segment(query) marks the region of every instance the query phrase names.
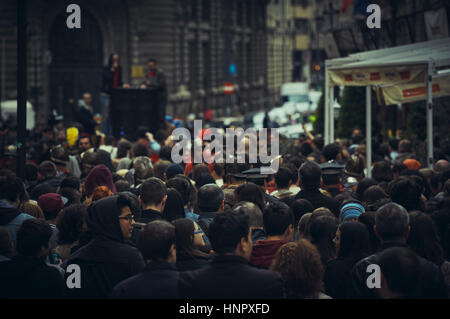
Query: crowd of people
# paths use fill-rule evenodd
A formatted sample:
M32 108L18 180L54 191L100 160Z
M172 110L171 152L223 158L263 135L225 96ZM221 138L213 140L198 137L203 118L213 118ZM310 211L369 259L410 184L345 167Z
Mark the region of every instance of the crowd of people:
M169 124L153 136L146 127L138 128L136 142L101 134L84 134L81 126L75 142L71 142L65 126L60 122L28 137L26 173L23 179L16 176L14 161L3 159L0 174L0 298L149 298L153 299L200 298L271 298L343 299L354 298L448 298L450 293L450 162L440 158L432 168L422 168L408 139L390 141L374 148L372 177L367 177L365 138L357 127L350 138L325 145L322 136L307 131L292 142L280 136L279 169L271 174L261 174L261 163L219 162L193 163L194 154L189 154L185 163L174 163L171 156L174 145ZM193 136L192 144L208 145L201 136ZM380 273L370 271L372 265L379 267ZM248 137L242 136L246 145L250 144ZM5 140L11 132L3 131Z

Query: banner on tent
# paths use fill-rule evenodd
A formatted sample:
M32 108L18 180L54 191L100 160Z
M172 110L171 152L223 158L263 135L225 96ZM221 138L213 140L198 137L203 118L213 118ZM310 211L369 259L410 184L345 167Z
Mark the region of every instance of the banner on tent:
M370 68L346 70L329 70L330 81L330 85L347 86L361 86L374 85L410 83L423 83L426 79L426 66L414 67L410 67L404 66L402 67L376 68Z
M382 88L382 92L386 105L412 102L421 100L425 100L427 97L427 87L425 83L418 84L414 84L409 83L405 84ZM433 80L432 86L432 90L433 98L450 95L450 77L441 77Z

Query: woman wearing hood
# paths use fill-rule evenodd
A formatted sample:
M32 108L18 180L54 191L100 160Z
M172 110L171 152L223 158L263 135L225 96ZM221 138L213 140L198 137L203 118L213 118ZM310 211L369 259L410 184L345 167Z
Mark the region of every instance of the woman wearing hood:
M88 230L92 233L93 238L89 243L78 250L70 257L67 263L67 267L73 264L80 267L81 280L80 288L76 288L68 289L68 296L75 298L106 298L111 296L114 286L120 282L140 272L145 266L144 261L139 251L126 242L131 238L134 222L134 216L131 210L132 204L129 197L123 194L103 198L95 202L88 208L87 221ZM65 277L69 277L71 273L67 272Z
M84 185L84 194L85 198L89 198L93 193L96 187L101 186L106 186L116 195L116 190L111 171L107 166L101 164L95 166L89 173L86 178Z

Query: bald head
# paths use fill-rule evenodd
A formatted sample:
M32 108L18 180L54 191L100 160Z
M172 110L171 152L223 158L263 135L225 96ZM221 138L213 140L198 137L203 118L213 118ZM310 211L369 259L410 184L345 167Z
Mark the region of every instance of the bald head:
M438 173L441 173L445 171L450 169L450 163L446 160L438 160L434 166L434 171Z

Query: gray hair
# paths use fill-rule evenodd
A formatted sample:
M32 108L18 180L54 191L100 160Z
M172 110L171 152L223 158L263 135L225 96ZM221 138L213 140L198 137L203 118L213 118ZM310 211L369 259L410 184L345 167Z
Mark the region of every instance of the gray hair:
M246 201L242 201L238 203L233 207L233 212L240 212L244 213L244 215L248 216L249 220L250 227L264 227L263 218L263 214L260 208L255 204L251 202Z
M410 221L408 212L404 207L398 204L394 203L388 203L379 208L376 212L375 221L376 228L378 233L383 240L387 240L392 241L401 239L407 232Z

